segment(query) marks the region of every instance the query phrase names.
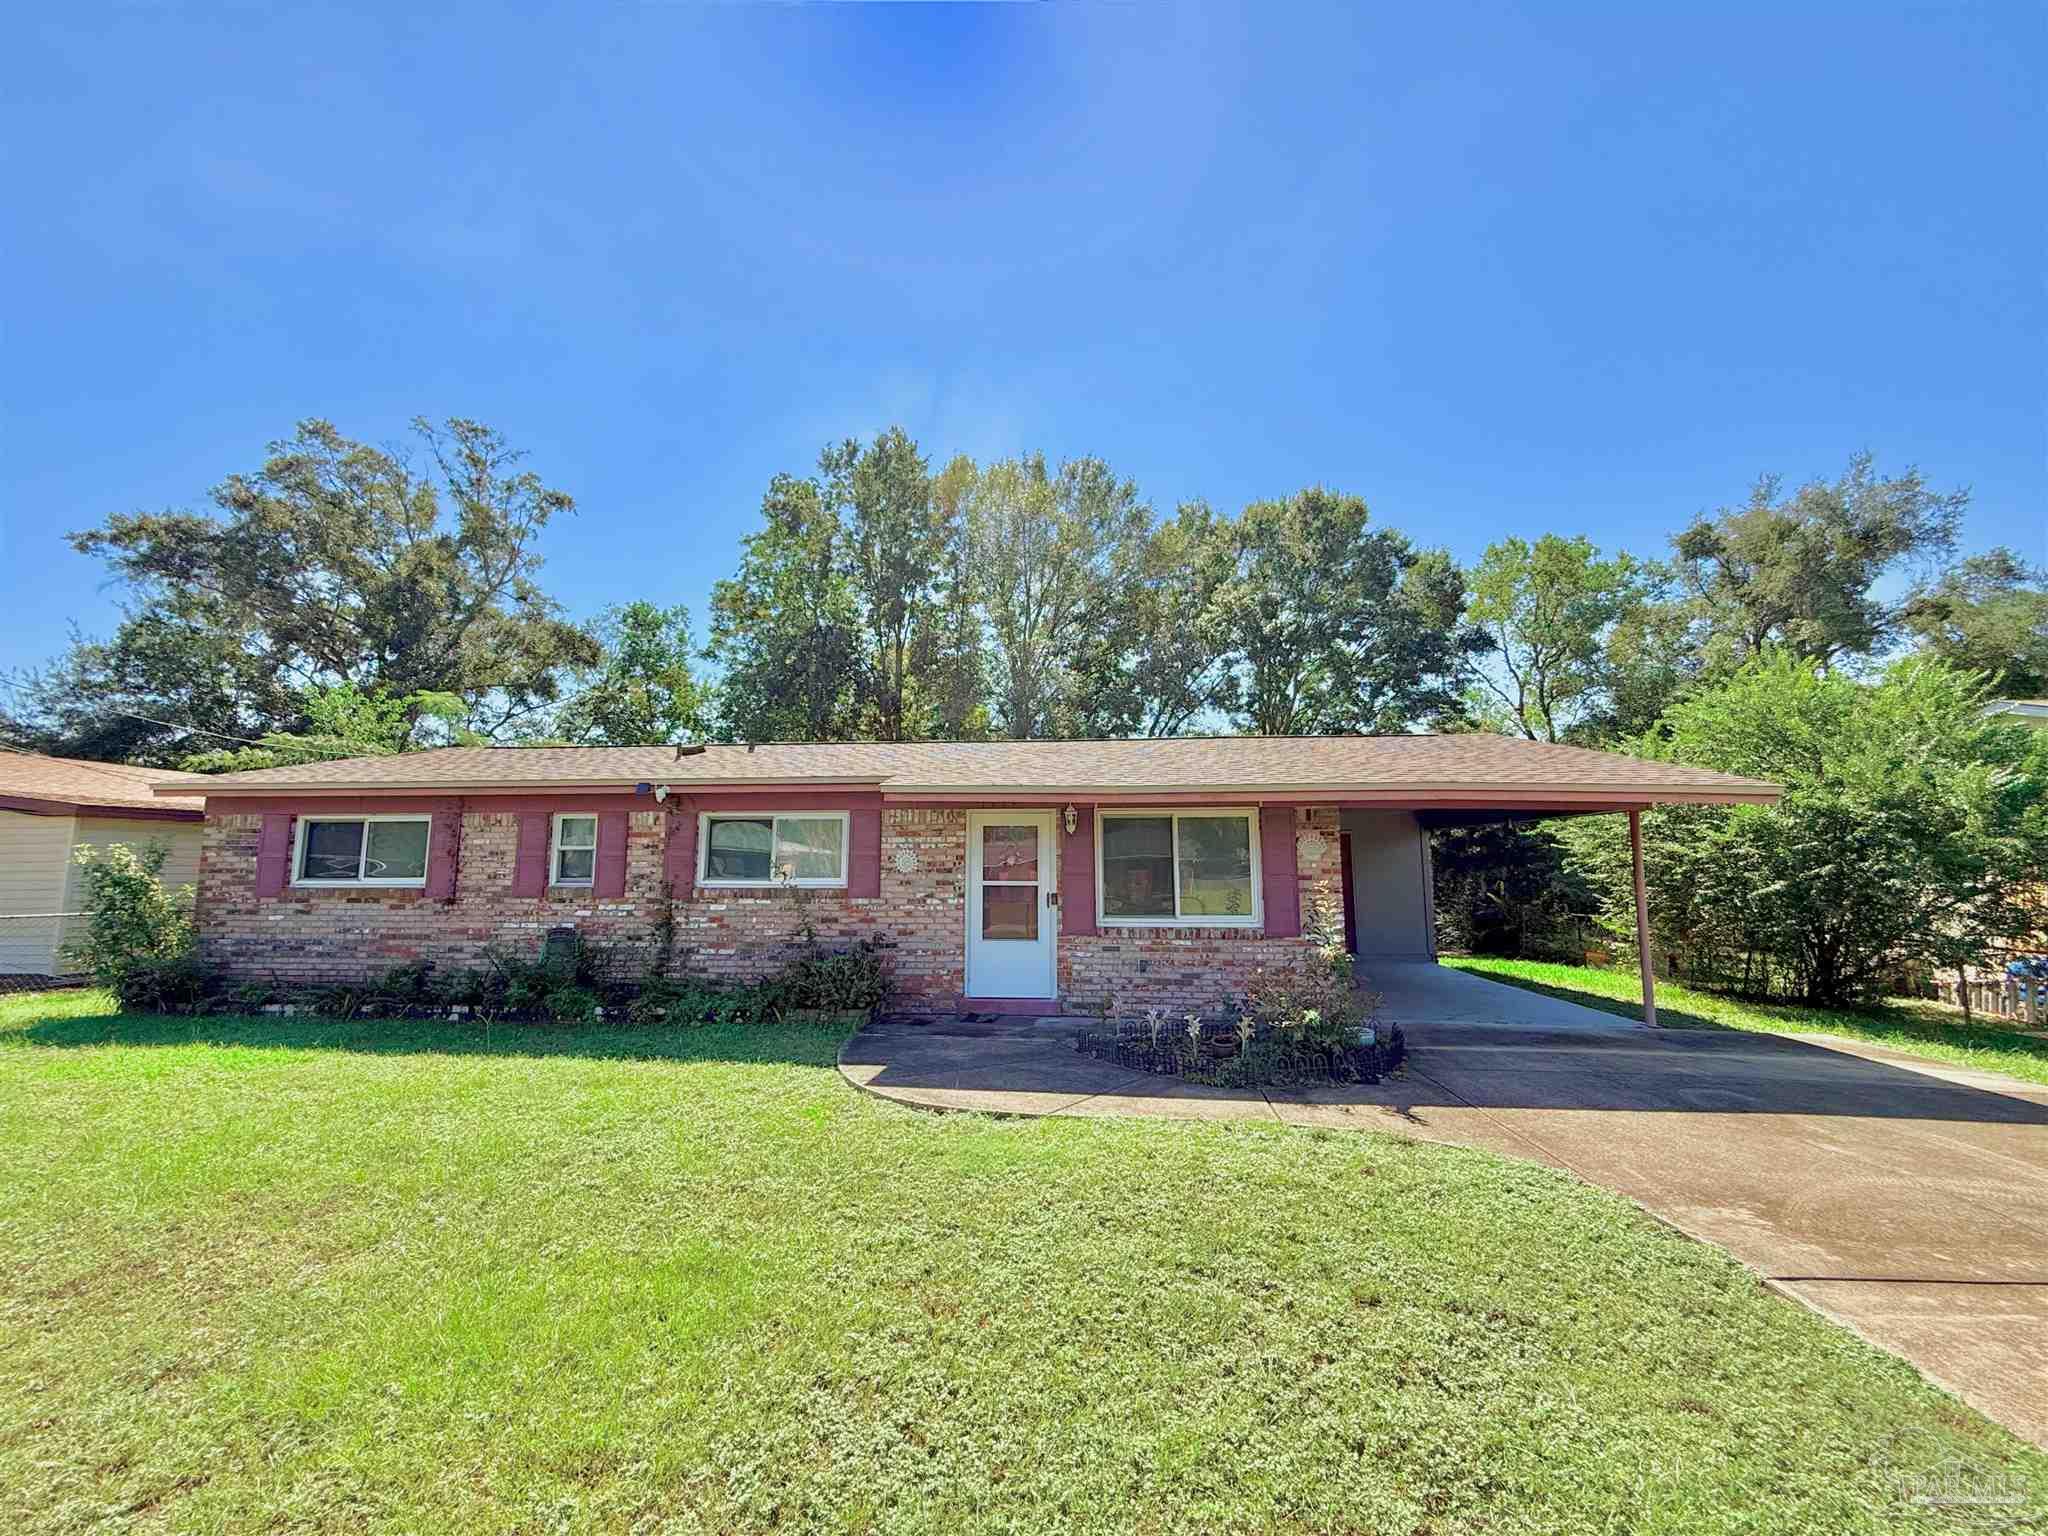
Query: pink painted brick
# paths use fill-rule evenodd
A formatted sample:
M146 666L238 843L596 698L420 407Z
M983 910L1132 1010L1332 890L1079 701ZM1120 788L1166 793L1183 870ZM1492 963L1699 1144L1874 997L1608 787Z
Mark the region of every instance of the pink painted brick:
M516 898L512 893L519 816L465 808L454 896L443 902L416 890L288 890L277 899L256 896L255 871L261 816L209 815L200 865L198 923L202 961L230 977L302 983L368 978L401 963L424 958L448 968L480 966L490 945L535 954L548 928L571 924L593 941L651 954L662 916L666 852L679 812L635 809L629 816L625 895L601 900L587 889ZM858 899L838 890L786 893L693 890L673 905L676 970L722 981L757 980L787 963L807 922L827 947L884 935L896 1003L912 1009L956 1007L964 984L966 808L884 808L879 895ZM1058 985L1063 1005L1077 1009L1204 1008L1242 993L1256 971L1302 949L1305 940L1226 930L1114 930L1058 937ZM1319 808L1295 811L1302 902L1340 900L1337 811ZM1310 832L1322 840L1320 857L1307 855Z

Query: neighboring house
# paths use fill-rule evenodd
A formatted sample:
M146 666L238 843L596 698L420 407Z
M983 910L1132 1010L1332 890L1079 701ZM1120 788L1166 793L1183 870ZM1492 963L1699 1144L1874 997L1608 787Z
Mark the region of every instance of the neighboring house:
M83 881L74 854L81 846L163 843L170 852L161 876L171 886L196 882L204 803L197 795L160 796L152 791L166 781L181 781L187 776L166 771L0 750L0 975L62 975L67 969L61 958L62 946L77 934L82 922Z
M206 832L197 917L202 960L230 976L293 981L354 980L411 959L474 967L494 943L536 953L548 930L568 925L595 941L645 948L672 918L676 969L731 981L760 977L784 964L806 925L829 945L883 933L893 985L904 1006L1050 1012L1055 1007L1198 1007L1241 992L1255 970L1301 948L1304 907L1315 900L1344 915L1359 953L1427 958L1434 953L1426 821L1629 811L1664 802L1772 803L1778 786L1673 764L1487 735L1381 737L604 748L453 748L191 779L169 792L205 795Z

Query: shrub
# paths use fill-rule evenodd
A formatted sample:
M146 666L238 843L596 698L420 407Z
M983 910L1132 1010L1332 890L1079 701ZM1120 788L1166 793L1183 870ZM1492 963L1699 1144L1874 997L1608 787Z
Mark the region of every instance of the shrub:
M1897 663L1875 683L1771 653L1666 711L1655 731L1629 747L1634 754L1781 782L1786 792L1777 806L1659 806L1641 817L1654 944L1680 975L1713 985L1831 1006L1875 1000L1902 970L1979 962L2023 941L2034 920L2026 910L2048 842L2048 739L2012 718L1987 714L1988 680L1919 656ZM1559 834L1604 897L1605 922L1624 944L1633 929L1633 882L1626 828L1616 817L1587 817Z
M433 974L436 968L431 961L416 960L388 969L376 989L391 1001L403 1003L428 1003L436 1000L436 988Z
M130 1006L128 973L148 970L132 984L138 996L161 997L184 994L188 978L196 985L199 972L190 957L193 943L191 886L167 889L159 877L169 849L160 844L144 845L113 844L102 848L81 847L74 856L83 873L87 919L86 934L65 946L64 959L114 991L125 1007Z
M1241 1012L1284 1037L1321 1044L1343 1045L1355 1042L1370 1019L1378 1000L1357 986L1353 959L1344 946L1340 919L1329 903L1316 897L1304 912L1303 935L1307 945L1288 963L1260 969L1254 975Z
M883 942L878 938L867 938L847 950L828 952L813 944L766 984L782 1009L851 1010L867 1011L880 1005L888 991L882 960Z
M687 1006L694 990L664 977L651 976L643 983L639 992L628 1006L628 1018L635 1025L643 1028L704 1022L703 1016L689 1017Z
M181 1013L196 1010L206 997L208 979L190 952L175 955L138 957L126 965L109 984L123 1011L150 1013Z
M548 1017L556 1023L567 1025L588 1025L598 1021L602 1001L595 992L585 987L573 984L556 988L544 996L543 1005Z

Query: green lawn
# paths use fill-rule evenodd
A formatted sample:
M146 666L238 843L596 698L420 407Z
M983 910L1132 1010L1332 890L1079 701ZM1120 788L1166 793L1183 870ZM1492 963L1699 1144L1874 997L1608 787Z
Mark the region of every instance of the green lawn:
M1734 1029L1769 1033L1828 1033L1953 1063L2000 1072L2033 1082L2048 1083L2048 1040L1982 1021L1965 1026L1960 1012L1933 1003L1899 999L1882 1008L1854 1012L1741 1000L1660 980L1657 985L1659 1021L1664 1027ZM1642 1015L1638 972L1484 957L1445 957L1443 963L1498 981L1637 1019Z
M94 993L0 998L0 1518L23 1531L792 1531L1871 1532L1915 1529L1897 1473L1951 1456L2005 1469L2048 1507L2048 1461L1922 1381L1907 1367L1764 1289L1730 1260L1561 1175L1487 1155L1371 1135L1178 1122L1011 1121L902 1111L854 1092L831 1069L836 1040L796 1028L655 1033L118 1016Z

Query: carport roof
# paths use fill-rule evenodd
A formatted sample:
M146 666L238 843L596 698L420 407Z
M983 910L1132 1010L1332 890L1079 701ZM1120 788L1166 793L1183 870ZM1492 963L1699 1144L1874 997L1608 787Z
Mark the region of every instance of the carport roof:
M1365 737L1200 737L1167 739L950 743L779 743L672 747L453 747L408 754L321 762L164 783L158 794L249 796L536 793L620 790L665 784L677 792L841 790L880 792L885 799L1252 799L1398 805L1615 808L1665 802L1772 803L1780 786L1690 766L1568 746L1470 733Z

